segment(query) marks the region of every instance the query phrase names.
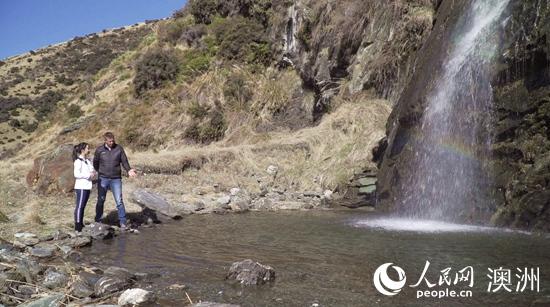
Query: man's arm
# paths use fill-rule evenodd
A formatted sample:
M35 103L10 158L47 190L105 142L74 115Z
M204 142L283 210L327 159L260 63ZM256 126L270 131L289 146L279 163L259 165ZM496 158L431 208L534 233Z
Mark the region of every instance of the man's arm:
M134 169L132 169L128 161L128 159L125 152L123 148L121 146L121 163L122 165L128 173L129 177L136 177L137 175L137 174Z
M98 147L95 152L93 160L93 165L94 169L98 172L99 171L100 157L100 147Z
M129 171L133 168L131 168L127 157L125 152L123 148L121 146L121 163L124 168L127 171Z

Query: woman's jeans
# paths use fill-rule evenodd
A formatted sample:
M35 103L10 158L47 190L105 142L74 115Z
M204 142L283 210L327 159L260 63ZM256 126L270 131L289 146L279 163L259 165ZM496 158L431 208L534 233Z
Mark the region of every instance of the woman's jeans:
M96 207L96 214L95 221L100 223L102 218L104 209L104 204L106 197L107 191L111 190L115 201L119 219L120 225L126 225L126 216L125 209L122 196L122 178L117 178L113 179L104 177L99 177L98 184L98 195Z
M83 224L84 212L86 205L90 195L90 190L78 189L75 190L76 196L76 205L74 213L75 225L75 230L80 232L83 228Z

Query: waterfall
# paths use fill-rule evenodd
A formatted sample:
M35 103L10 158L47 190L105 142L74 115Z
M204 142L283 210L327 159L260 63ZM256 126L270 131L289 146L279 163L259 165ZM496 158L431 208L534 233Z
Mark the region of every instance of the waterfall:
M509 0L474 0L455 26L447 54L441 69L434 69L433 87L427 90L425 110L419 126L412 137L413 158L410 162L412 170L407 178L403 178L398 201L400 208L405 211L399 213L414 218L454 221L468 221L473 211L493 205L488 193L491 177L486 164L490 152L491 136L491 111L492 107L491 66L498 47L498 36L496 31Z

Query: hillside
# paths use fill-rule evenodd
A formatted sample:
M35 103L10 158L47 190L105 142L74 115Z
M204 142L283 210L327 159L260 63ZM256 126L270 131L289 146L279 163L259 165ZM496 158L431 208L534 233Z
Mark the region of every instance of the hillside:
M370 1L350 0L337 2L304 0L288 1L232 1L204 0L193 1L169 18L87 36L4 60L0 69L0 147L2 190L6 195L2 208L11 220L20 220L17 208L31 204L42 220L54 220L44 204L70 203L59 182L36 170L42 165L36 158L46 157L62 145L85 141L95 146L100 143L102 133L111 130L130 153L130 161L144 175L134 181L128 181L127 189L151 188L175 203L211 202L234 187L246 190L253 202L268 195L279 201L296 201L314 195L313 207L323 206L327 189L338 199L350 196L354 202L375 194L369 187L358 199L355 182L363 176L375 176L386 146L385 134L392 135L396 118L407 118L406 102L417 79L415 74L432 54L420 52L432 45L437 33L432 35L435 24L446 22L456 8L429 0ZM387 191L398 178L393 170L392 157L385 153L382 191ZM265 172L271 166L277 168L276 175Z

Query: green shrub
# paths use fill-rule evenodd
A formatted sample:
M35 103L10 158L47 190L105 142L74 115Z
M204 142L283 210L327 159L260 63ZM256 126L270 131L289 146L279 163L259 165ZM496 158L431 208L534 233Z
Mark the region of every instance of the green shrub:
M212 57L206 50L191 49L184 52L180 63L179 70L179 77L183 80L187 81L192 78L208 70Z
M191 0L188 4L190 14L194 17L196 22L199 23L207 24L211 23L213 16L217 14L218 10L218 0Z
M141 96L145 91L161 87L165 82L174 80L178 73L179 67L177 58L172 51L160 49L154 49L143 56L136 65L136 70L133 82L136 96Z
M35 122L28 122L27 120L23 120L21 123L22 125L21 129L26 132L29 133L31 133L35 131L36 130L38 126L38 122L34 121Z
M69 117L70 118L78 118L82 116L83 114L81 107L75 104L70 104L66 109L67 114Z
M21 128L21 122L17 119L13 119L8 122L9 126L13 127L14 128Z
M204 106L199 103L195 101L190 104L191 105L187 108L186 113L189 115L194 119L196 119L200 120L207 116L208 114L209 108L206 106Z
M263 26L255 20L242 17L222 18L216 19L212 26L212 30L219 46L218 55L226 59L231 60L240 61L244 60L247 64L253 64L258 63L266 65L270 63L272 59L271 45L268 39Z
M55 81L61 84L68 86L70 86L74 84L74 80L67 78L65 74L57 74L59 75L55 75L54 80L55 78Z
M38 120L42 120L48 116L57 106L58 102L63 99L63 94L49 90L41 96L32 101L32 103L36 108L36 117Z
M158 36L159 41L171 43L172 44L176 44L182 35L183 32L192 24L192 20L180 18L181 19L169 20L164 23L159 27Z
M188 112L193 112L191 115L193 119L191 123L184 132L184 137L192 140L197 143L201 143L206 144L215 141L220 140L224 135L227 127L223 113L218 105L215 109L211 110L205 107L202 107L196 102L193 110L188 110Z
M227 103L235 110L247 110L247 102L251 99L253 95L253 91L249 87L246 82L245 77L240 73L235 73L230 75L224 84L223 91L224 96Z

